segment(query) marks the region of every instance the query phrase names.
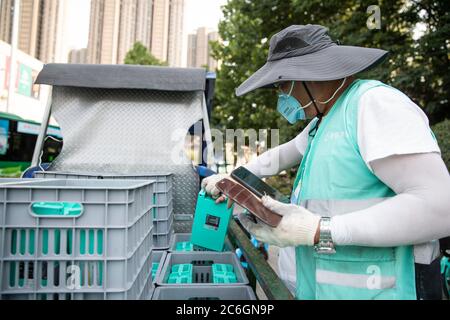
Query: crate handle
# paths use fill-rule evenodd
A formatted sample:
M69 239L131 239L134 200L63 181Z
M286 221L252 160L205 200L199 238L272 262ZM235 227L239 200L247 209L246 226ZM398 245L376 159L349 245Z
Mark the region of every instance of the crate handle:
M29 212L32 216L36 217L55 218L77 218L81 216L84 212L84 208L81 203L67 202L33 202L29 208Z

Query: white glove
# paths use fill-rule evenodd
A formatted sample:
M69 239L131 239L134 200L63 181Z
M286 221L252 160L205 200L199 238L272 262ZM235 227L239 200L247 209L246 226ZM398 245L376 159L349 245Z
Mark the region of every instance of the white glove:
M230 176L227 174L217 174L213 175L203 179L201 184L201 188L209 195L214 199L218 198L221 192L220 191L216 186L216 183L225 178L227 178Z
M252 221L243 213L239 214L239 219L244 227L258 240L267 243L282 247L305 245L310 246L314 246L314 241L321 217L300 206L292 204L285 204L275 200L265 195L262 199L262 204L267 208L283 216L278 226L273 228L261 222L255 223Z

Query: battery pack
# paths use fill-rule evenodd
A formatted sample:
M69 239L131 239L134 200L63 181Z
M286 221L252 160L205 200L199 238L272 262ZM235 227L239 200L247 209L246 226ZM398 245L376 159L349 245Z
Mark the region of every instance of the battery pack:
M192 244L214 251L222 252L230 219L232 215L233 207L227 209L227 202L216 204L213 198L206 194L204 190L201 190L198 196L194 218L191 239Z

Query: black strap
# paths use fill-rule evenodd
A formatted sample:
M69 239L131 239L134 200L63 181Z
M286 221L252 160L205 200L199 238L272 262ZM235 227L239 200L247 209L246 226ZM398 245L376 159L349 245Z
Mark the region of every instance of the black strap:
M313 128L309 131L309 135L310 137L314 137L317 132L319 126L321 122L324 115L323 112L321 112L317 106L313 97L309 89L304 81L302 81L302 83L306 91L316 110L317 114L318 120L315 124Z

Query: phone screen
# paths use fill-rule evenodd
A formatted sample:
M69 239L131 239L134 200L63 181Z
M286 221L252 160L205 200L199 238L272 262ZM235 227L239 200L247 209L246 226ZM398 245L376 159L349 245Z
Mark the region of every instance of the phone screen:
M256 195L260 198L267 195L271 197L280 202L289 203L289 198L284 195L277 190L270 186L258 177L245 168L244 167L240 167L231 172L231 177L246 187Z

